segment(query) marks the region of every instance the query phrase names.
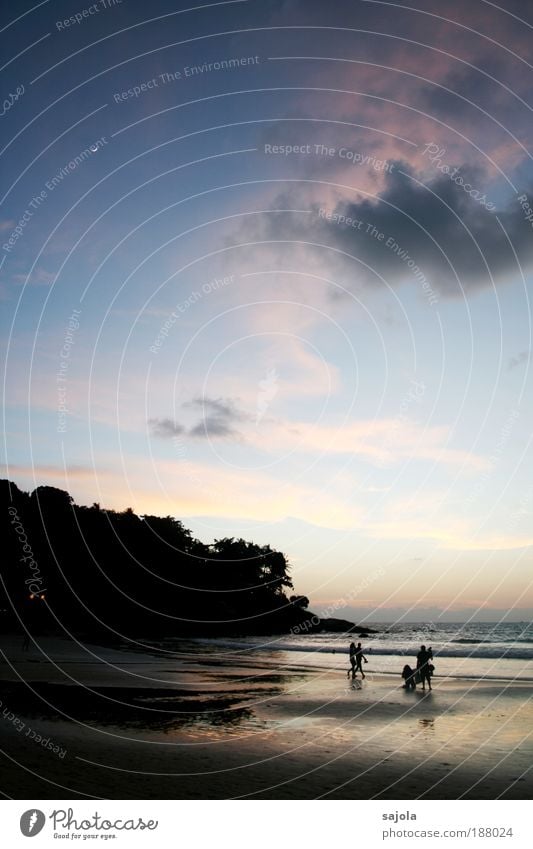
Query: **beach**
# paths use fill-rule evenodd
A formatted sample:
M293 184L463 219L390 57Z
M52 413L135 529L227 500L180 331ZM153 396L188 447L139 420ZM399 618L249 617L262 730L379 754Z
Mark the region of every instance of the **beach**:
M297 653L268 650L225 652L215 644L181 643L179 649L102 647L48 637L25 653L19 639L3 637L0 674L2 774L0 788L10 798L250 798L527 799L533 793L533 681L435 677L433 692L405 692L399 675L375 672L370 659L365 681L353 685L346 675L344 658L334 658L335 668L316 662L314 666L300 664Z

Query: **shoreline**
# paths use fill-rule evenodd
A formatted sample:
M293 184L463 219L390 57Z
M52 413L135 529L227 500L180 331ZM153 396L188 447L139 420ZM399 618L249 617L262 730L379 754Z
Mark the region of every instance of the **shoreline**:
M178 651L170 658L95 646L86 647L101 658L97 661L65 641L44 639L55 665L34 651L30 656L6 651L5 640L0 643L9 662L0 657L0 746L3 751L0 787L11 798L318 798L401 799L434 798L525 799L533 793L533 742L528 731L533 725L533 683L494 680L435 679L433 692L403 691L400 676L368 672L368 679L354 687L340 672L283 663L270 652L224 658L207 651ZM5 708L33 731L27 738L4 713ZM66 753L60 758L53 746Z

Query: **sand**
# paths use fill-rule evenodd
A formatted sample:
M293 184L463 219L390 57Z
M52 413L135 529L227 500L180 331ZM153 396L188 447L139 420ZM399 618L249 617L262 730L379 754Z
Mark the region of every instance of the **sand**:
M65 640L49 637L23 655L17 639L0 639L0 746L2 751L0 787L5 797L50 799L67 798L248 798L527 799L533 794L533 684L513 682L435 678L432 693L406 692L399 676L376 674L369 663L366 681L354 689L345 672L299 667L287 652L257 652L228 655L194 644L182 644L179 652L137 651L90 646L83 648Z

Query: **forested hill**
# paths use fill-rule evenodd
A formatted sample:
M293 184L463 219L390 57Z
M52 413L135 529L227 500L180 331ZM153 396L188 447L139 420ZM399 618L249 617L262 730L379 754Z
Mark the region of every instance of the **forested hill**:
M113 632L132 637L142 635L282 633L308 621L312 614L305 609L309 601L303 596L286 595L293 588L286 556L268 546L260 546L242 539L226 538L207 545L196 539L182 523L172 517L138 516L130 509L120 512L102 509L97 503L89 507L75 505L68 492L49 486L40 486L30 494L20 491L15 484L3 479L0 483L3 554L1 560L2 592L2 628L7 631L17 624L17 615L22 617L28 628L37 632L61 632L64 627L77 633Z

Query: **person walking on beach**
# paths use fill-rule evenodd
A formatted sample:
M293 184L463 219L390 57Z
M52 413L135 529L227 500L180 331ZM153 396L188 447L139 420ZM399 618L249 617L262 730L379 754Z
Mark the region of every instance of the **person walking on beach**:
M349 649L350 660L351 666L351 674L352 680L355 679L356 665L356 647L354 642L351 642ZM347 673L348 679L350 676L350 669Z
M362 660L366 663L368 662L366 657L364 656L361 644L359 641L355 653L356 666L355 664L355 672L360 671L363 679L366 677L363 671L362 664Z
M432 690L431 681L430 661L433 656L431 649L429 652L423 644L417 655L417 670L419 674L422 685L422 690L425 690L425 684L427 680L429 690Z

